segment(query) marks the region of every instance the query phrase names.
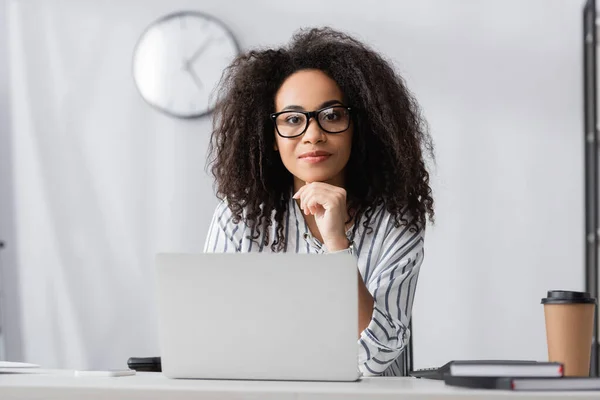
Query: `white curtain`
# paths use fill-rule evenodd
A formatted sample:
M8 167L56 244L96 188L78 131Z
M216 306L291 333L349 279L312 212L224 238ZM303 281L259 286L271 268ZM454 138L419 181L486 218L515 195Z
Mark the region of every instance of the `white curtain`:
M62 1L11 1L9 5L12 124L16 215L15 220L24 359L49 367L94 368L124 366L128 356L158 356L154 295L154 254L158 251L200 252L215 202L211 193L211 181L204 172L209 120L181 121L162 115L145 104L136 91L131 75L131 62L134 45L143 28L162 13L143 12L141 3L110 2L94 7L92 2Z

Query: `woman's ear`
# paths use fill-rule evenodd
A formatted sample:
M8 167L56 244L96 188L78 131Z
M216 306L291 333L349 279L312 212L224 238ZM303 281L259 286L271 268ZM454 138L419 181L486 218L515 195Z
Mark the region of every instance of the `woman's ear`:
M276 141L273 146L274 151L276 151L277 153L278 149Z

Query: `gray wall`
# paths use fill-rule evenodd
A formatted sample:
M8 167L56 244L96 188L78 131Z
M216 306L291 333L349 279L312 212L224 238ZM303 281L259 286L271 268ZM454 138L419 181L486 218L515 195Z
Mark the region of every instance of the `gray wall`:
M583 161L581 85L581 1L565 0L431 0L379 1L376 6L366 1L304 1L301 7L291 7L289 3L260 0L245 2L229 0L196 2L191 0L102 2L57 0L53 2L14 1L28 11L18 30L27 33L31 51L10 64L23 67L23 60L48 51L35 29L48 9L56 9L53 21L65 32L75 32L61 49L66 66L81 76L95 76L94 101L80 130L60 137L65 147L102 128L107 135L105 141L95 133L95 151L72 162L74 166L98 161L119 136L126 134L143 156L130 152L132 170L150 169L147 183L134 181L132 203L150 194L153 214L143 214L133 206L129 228L120 233L119 239L132 242L154 230L153 249L200 250L214 204L210 178L201 171L209 133L209 121L177 121L158 114L141 102L129 77L129 57L140 32L152 20L170 11L192 8L211 13L229 25L245 48L283 43L297 27L327 24L353 33L387 55L393 61L424 108L437 148L437 164L431 171L437 207L437 222L427 233L426 254L414 307L416 366L436 365L455 358L545 358L543 317L539 301L547 289L583 289ZM59 331L41 310L47 299L39 297L41 261L53 258L34 245L49 238L47 219L28 218L32 211L44 214L46 203L32 203L35 210L25 210L22 204L2 195L0 221L10 221L0 229L16 230L23 250L8 262L18 262L20 293L10 293L7 313L22 318L24 358L51 366L69 366L84 362L68 342L87 350L88 364L120 362L134 351L154 353L153 309L114 302L90 303L85 310L111 323L104 330L119 332L118 320L139 326L135 338L121 338L109 347L95 335L70 321ZM15 74L18 83L11 86L14 98L13 125L20 130L0 135L1 145L13 139L21 152L29 136L47 141L46 122L57 116L42 105L53 101L39 81L49 71L30 62ZM24 151L9 158L0 154L0 188L15 187L16 197L39 190L38 177L31 174L38 162L51 171L49 184L73 177L72 167L52 168L66 156L49 142L39 154ZM90 273L102 278L114 297L121 295L129 284L141 292L139 281L150 282L151 265L125 264L118 274L104 276L96 269L80 276L76 259L64 259L55 265L73 273L63 277L85 288ZM84 62L90 36L84 26L99 32L102 26L111 27L100 49L105 55L104 64ZM118 170L107 156L103 193L121 200ZM64 84L72 89L67 107L80 108L79 100L90 98L90 87L66 76ZM83 308L88 298L85 290L74 291L70 300ZM60 276L46 273L47 287L64 288ZM71 215L85 214L85 205L72 202ZM12 270L3 257L3 289ZM0 74L0 88L6 87L6 74ZM165 185L143 186L153 179ZM48 208L57 207L50 192ZM10 167L18 181L10 182ZM149 226L143 216L155 218ZM150 254L134 254L146 260ZM144 152L151 146L153 157Z

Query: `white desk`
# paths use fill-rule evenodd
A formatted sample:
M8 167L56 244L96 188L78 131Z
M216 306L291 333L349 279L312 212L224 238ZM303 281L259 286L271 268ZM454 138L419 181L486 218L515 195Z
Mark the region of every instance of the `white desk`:
M302 400L367 399L371 400L384 399L406 400L413 399L495 399L499 398L528 399L555 399L569 397L580 399L600 399L600 392L551 392L537 393L459 389L445 386L442 381L423 380L412 378L366 378L353 383L296 382L251 381L172 380L164 377L159 373L139 373L135 376L110 378L82 377L74 377L72 371L59 371L53 375L42 375L0 374L0 399L46 399L51 400L92 399L134 399L139 400L166 399L170 400L189 399L199 400L204 399L265 399Z

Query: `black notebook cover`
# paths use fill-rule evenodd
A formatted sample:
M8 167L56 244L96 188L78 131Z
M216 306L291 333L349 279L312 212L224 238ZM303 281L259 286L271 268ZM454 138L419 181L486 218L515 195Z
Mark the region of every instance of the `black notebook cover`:
M558 391L563 390L567 391L574 390L600 390L600 378L582 377L539 378L518 378L496 377L468 377L446 376L444 380L446 384L452 386L485 389L515 390L520 391Z

